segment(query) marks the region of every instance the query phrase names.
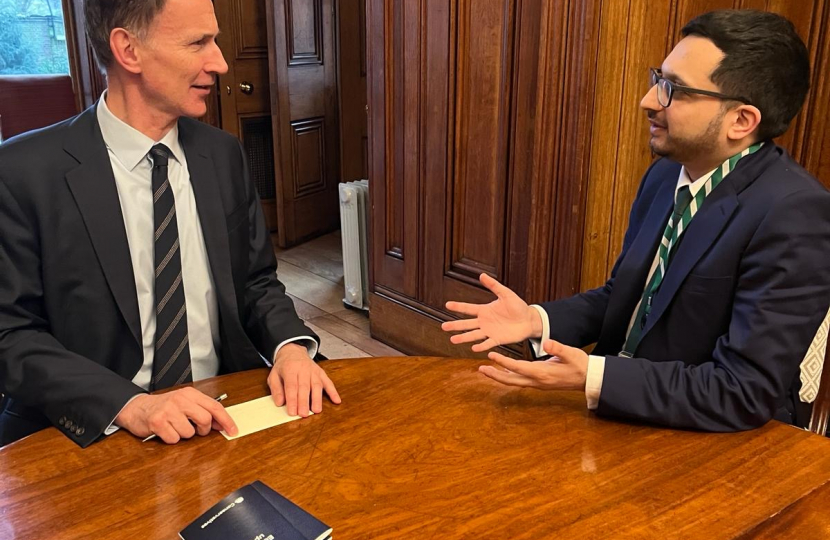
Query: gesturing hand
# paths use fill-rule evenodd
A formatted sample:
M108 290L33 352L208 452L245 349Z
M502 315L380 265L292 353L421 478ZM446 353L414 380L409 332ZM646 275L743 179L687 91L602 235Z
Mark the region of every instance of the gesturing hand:
M500 345L519 342L532 337L541 337L542 329L541 317L538 312L512 291L487 274L481 273L480 282L498 298L488 304L473 304L451 301L445 303L448 309L474 318L442 323L442 330L449 332L465 332L451 337L450 342L457 344L479 341L471 347L474 352L481 352Z
M268 377L268 384L277 407L286 404L287 413L292 416L299 415L303 417L309 416L309 402L314 413L322 413L322 395L325 390L333 403L339 404L341 399L333 383L322 368L309 357L306 348L292 342L283 346L278 353L273 367Z
M158 435L165 443L174 444L183 439L191 438L196 434L205 437L212 429L224 430L231 435L235 435L237 431L236 425L220 403L192 387L188 387L157 395L141 394L129 402L117 416L114 424L141 438L154 434Z
M493 366L480 366L479 371L491 379L506 385L537 388L544 390L585 390L588 365L588 356L582 349L567 346L552 340L545 340L543 344L543 350L553 357L545 361L532 362L521 360L515 360L495 352L490 352L488 357L508 371L500 370Z

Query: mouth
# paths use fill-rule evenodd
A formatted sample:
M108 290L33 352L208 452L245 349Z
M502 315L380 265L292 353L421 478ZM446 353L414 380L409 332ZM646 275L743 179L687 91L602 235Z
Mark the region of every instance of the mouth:
M210 84L206 85L192 85L192 87L196 89L201 91L210 92L213 87L213 84Z
M650 120L649 122L650 126L649 130L653 134L660 131L661 130L665 131L666 130L666 126L653 121L654 120Z

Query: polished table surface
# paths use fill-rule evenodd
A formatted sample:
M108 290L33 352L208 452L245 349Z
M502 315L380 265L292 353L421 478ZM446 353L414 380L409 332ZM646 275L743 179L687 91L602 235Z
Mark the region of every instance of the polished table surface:
M327 361L324 365L344 399L339 407L326 402L323 413L229 442L216 432L171 446L157 440L145 443L121 431L83 451L52 427L0 450L0 538L107 538L130 539L175 538L180 530L233 490L259 479L333 527L336 540L412 538L539 539L545 538L632 539L830 538L830 440L774 421L755 431L732 434L704 434L629 424L600 418L585 410L584 396L574 392L548 392L502 387L477 373L478 360L409 357ZM210 395L229 393L225 406L266 395L265 369L203 380L195 385Z

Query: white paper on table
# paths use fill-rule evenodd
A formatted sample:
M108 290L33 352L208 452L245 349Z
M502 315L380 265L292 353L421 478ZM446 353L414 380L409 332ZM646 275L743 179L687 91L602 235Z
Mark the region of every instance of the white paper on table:
M288 415L286 406L276 406L271 395L228 407L226 410L238 427L238 435L231 436L223 430L222 435L229 440L236 439L265 429L303 418L299 416L292 416ZM314 414L310 410L308 414Z

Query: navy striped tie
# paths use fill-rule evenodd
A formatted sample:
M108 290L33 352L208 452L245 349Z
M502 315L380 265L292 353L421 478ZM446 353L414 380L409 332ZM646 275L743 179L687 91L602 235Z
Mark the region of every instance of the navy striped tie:
M186 310L174 195L168 177L168 159L172 152L163 144L157 144L149 151L153 162L152 183L154 206L156 335L155 352L150 390L157 390L192 381Z

